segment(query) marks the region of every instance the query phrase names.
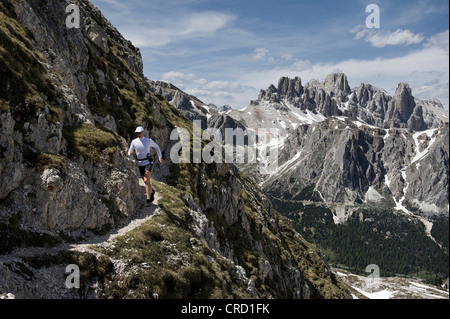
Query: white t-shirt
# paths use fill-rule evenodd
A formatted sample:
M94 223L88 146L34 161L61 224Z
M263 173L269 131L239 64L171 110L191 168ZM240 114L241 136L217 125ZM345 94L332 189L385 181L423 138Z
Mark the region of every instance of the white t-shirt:
M130 153L133 149L135 152L136 156L138 160L138 166L144 166L149 164L149 161L147 159L147 154L150 154L151 148L155 149L157 153L159 158L161 159L162 157L161 151L158 145L151 139L144 136L145 137L139 138L137 138L132 141L131 144L130 148L128 152L128 155L132 155ZM139 159L143 159L141 160L139 162Z

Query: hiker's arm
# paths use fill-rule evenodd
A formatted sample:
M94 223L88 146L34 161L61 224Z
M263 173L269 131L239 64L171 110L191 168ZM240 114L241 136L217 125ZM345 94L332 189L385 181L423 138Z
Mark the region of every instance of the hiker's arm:
M132 143L128 152L129 157L130 156L133 156L135 153L134 145Z
M159 160L161 164L164 164L164 160L162 158L162 154L159 146L153 141L152 140L150 146L156 150Z

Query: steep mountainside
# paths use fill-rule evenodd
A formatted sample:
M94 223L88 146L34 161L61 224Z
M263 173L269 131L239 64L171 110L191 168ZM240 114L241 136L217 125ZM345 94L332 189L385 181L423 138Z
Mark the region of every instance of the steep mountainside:
M268 199L255 184L232 164L209 164L171 163L171 147L177 142L169 139L174 128L184 128L192 136L192 123L161 96L153 94L143 75L140 51L121 36L93 5L86 0L73 1L80 10L81 24L79 29L66 27L66 2L51 0L44 3L28 0L5 0L0 3L0 293L11 293L18 298L331 298L351 298L350 293L330 268L319 251L299 236L284 217L273 210ZM146 127L151 137L161 146L166 162L164 166L156 165L154 172L158 201L151 209L153 216L145 223L111 242L80 251L76 245L93 236L111 231L131 220L142 211L143 199L135 162L125 154L137 124ZM66 268L69 264L80 267L80 289L68 289Z
M363 123L340 117L328 119L314 126L302 125L286 141L279 157L286 159L270 177L263 182L264 187L286 199L301 198L306 188L323 202L336 208L337 218L345 218L346 206L351 207L370 201L378 202L384 199L390 200L396 208L405 212L413 211L426 217L435 214L448 213L448 124L440 128L417 133L399 129L385 130L367 126ZM343 210L337 210L338 205Z

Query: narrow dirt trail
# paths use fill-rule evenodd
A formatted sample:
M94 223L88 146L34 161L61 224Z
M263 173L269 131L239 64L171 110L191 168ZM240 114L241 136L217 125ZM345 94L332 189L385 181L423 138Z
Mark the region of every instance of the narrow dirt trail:
M51 247L29 247L17 249L5 255L0 255L0 262L6 262L19 261L23 257L29 257L50 254L55 254L61 251L67 250L92 253L98 256L100 253L94 249L92 249L92 246L101 246L106 247L110 245L117 237L122 236L143 224L154 216L159 209L158 202L160 198L159 194L155 192L155 198L152 204L147 206L143 204L141 209L131 216L118 227L103 235L96 235L92 233L86 235L81 242L74 244L70 244L66 243ZM141 179L139 181L143 198L145 198L145 187Z
M104 235L100 236L94 236L88 239L81 243L72 245L68 248L73 251L88 252L97 255L100 253L90 247L95 246L101 246L106 247L110 245L117 237L122 236L129 232L138 227L153 217L158 209L158 201L160 197L156 192L155 194L155 199L153 203L149 206L145 206L131 218L119 227L111 231Z

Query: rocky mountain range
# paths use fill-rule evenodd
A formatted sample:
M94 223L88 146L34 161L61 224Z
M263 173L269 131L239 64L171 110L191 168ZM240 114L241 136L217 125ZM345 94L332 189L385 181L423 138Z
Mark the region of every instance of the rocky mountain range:
M369 84L362 84L356 88L350 89L346 75L342 73L334 73L327 76L323 83L317 80L309 81L303 88L300 76L293 79L284 77L279 80L277 88L273 84L266 90L261 90L257 100L251 101L250 106L255 106L268 103L279 108L288 107L294 107L304 112L309 111L315 114L319 113L325 117L336 116L343 116L355 119L359 119L367 124L383 128L408 128L415 131L419 131L440 126L443 122L448 121L448 117L442 117L443 113L437 114L427 108L431 101L421 101L413 97L411 89L407 83L399 83L394 96L389 96L386 91L377 88ZM433 101L444 111L442 105L437 101Z
M350 89L345 74L330 74L323 83L315 80L302 87L300 78L280 78L277 89L272 84L266 91L262 90L258 98L242 111L230 111L229 115L253 128L275 126L280 132L280 164L277 170L261 182L266 188L285 196L294 198L306 188L312 188L324 202L330 205L361 204L368 199L377 201L381 198L390 198L404 211L420 211L425 214L448 214L448 114L437 100L423 101L414 98L408 84L400 83L393 98L384 91L362 83L358 88Z
M80 27L67 27L67 1L51 0L45 3L28 0L3 0L0 6L0 295L34 299L75 298L352 298L348 288L331 269L320 251L301 237L293 228L288 220L277 212L255 182L233 164L173 163L170 158L171 147L177 142L169 137L175 128L183 128L192 135L192 122L166 100L176 98L153 93L152 87L144 77L140 52L116 30L88 0L72 1L79 11ZM166 162L164 166L155 165L153 175L157 198L152 206L146 208L135 161L126 154L135 128L141 124L162 149ZM124 227L143 215L144 221L122 233ZM120 231L121 236L105 242L104 235ZM225 124L229 118L217 115ZM71 275L66 269L78 269ZM234 125L242 125L230 118Z

